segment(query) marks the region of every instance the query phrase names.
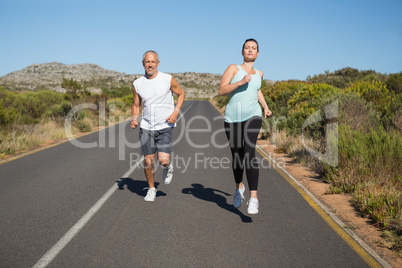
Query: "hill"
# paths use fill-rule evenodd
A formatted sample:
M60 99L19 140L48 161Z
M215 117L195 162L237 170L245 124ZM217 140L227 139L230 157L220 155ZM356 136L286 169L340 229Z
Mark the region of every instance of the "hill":
M113 88L125 86L131 86L133 81L143 74L128 74L111 70L105 69L95 64L78 64L68 65L56 62L51 63L37 64L33 64L21 70L10 73L4 76L0 77L0 86L8 90L20 91L49 89L61 92L65 91L61 86L64 78L69 79L73 79L86 86L89 91L96 93L101 93L103 89L113 90ZM184 73L171 73L186 92L186 98L208 98L216 96L221 78L220 74L186 72ZM267 80L268 84L273 82Z
M69 79L73 79L86 86L89 91L96 93L100 93L104 89L112 90L114 87L131 86L133 81L143 74L127 74L120 72L105 69L95 64L81 64L67 65L56 62L51 63L37 64L33 64L19 71L12 72L0 78L0 85L8 90L20 91L49 89L61 92L65 91L61 86L64 78ZM172 74L186 92L188 98L208 98L215 95L219 86L221 75L205 73L199 73L187 72L185 73L176 73Z

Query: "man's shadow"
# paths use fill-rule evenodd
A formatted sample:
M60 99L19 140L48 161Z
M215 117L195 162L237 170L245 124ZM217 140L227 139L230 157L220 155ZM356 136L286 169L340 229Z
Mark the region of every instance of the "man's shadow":
M226 198L219 194L214 193L216 192L221 193L227 196L231 196L231 195L222 191L216 189L210 188L204 188L204 186L200 184L196 183L194 183L193 185L192 183L193 188L186 188L182 190L183 195L184 194L191 194L195 197L203 200L216 203L218 206L240 216L243 222L252 222L252 219L244 214L232 205L228 204Z
M120 180L116 181L119 190L123 190L126 188L125 187L133 193L137 194L137 195L145 197L147 192L146 188L145 190L143 189L148 187L148 185L147 181L140 181L134 180L130 178L120 178ZM156 194L157 198L159 196L167 196L165 195L167 194L162 191L158 190ZM158 182L154 182L156 188L159 184Z

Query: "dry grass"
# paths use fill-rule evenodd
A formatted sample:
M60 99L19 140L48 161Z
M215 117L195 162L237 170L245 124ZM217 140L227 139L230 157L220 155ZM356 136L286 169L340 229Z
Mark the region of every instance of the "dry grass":
M317 142L311 139L288 135L285 131L276 132L270 137L271 141L277 145L277 152L286 153L293 157L300 163L309 167L324 177L331 185L330 189L331 193L347 192L352 194L352 199L355 207L359 209L363 216L367 216L374 220L377 226L385 230L384 236L390 244L386 246L392 249L402 256L402 177L400 176L401 140L395 132L389 133L380 130L363 133L356 131L352 133L346 132L341 128L339 140L339 165L335 168L328 168L306 150L306 146L314 150L323 152L325 148L321 142Z
M59 123L52 121L44 122L34 125L14 125L2 130L0 133L0 159L4 159L8 155L13 155L17 153L22 151L26 151L44 144L49 143L49 141L60 140L65 138L64 126ZM72 129L73 133L77 133L77 130L74 126Z
M67 138L64 124L64 120L53 121L51 120L42 120L40 124L30 125L14 124L5 128L0 130L0 161L11 155L15 155L22 152L34 149L34 148L51 143L53 141L59 141ZM129 109L124 110L115 109L112 115L107 116L101 123L97 115L85 112L83 118L78 121L74 122L70 132L75 136L82 132L88 132L99 126L107 126L110 124L119 123L119 117L126 118L131 115Z
M311 150L320 151L322 146L320 142L315 141L311 138L305 137L288 135L285 130L281 130L272 134L270 139L277 147L276 151L279 153L286 153L288 154L302 164L310 168L319 174L323 174L323 169L322 165L318 159L312 156L306 148L307 147L313 149Z

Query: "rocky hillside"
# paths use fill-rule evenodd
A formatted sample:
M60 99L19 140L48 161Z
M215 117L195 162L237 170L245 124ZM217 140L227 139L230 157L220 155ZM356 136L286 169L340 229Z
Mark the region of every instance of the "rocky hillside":
M87 87L91 92L98 93L102 92L103 87L113 91L113 87L130 86L135 79L141 76L141 74L127 74L105 69L95 64L86 64L66 65L61 63L53 62L54 63L34 64L19 71L10 73L0 78L0 86L9 90L32 90L49 89L61 92L65 91L61 86L63 78L76 80ZM217 94L221 76L216 74L187 72L185 73L176 73L172 74L186 92L186 98L209 98Z

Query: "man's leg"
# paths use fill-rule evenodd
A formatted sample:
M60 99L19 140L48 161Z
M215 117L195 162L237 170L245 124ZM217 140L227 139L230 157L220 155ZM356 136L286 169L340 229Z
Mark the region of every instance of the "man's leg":
M149 187L147 194L144 199L146 201L154 201L156 196L156 191L154 183L154 167L155 155L156 151L153 133L150 131L140 128L140 133L139 133L141 144L141 151L144 156L144 171Z
M150 189L151 188L155 188L154 183L154 168L155 154L151 154L153 155L148 155L144 156L144 172Z
M158 131L158 135L157 135L155 140L158 153L158 160L162 166L163 170L163 179L165 183L165 184L169 184L171 181L173 177L173 173L174 169L172 163L170 163L170 155L172 148L172 141L173 127L169 127Z
M163 152L158 152L158 159L161 164L164 168L167 168L169 166L170 162L170 154Z

